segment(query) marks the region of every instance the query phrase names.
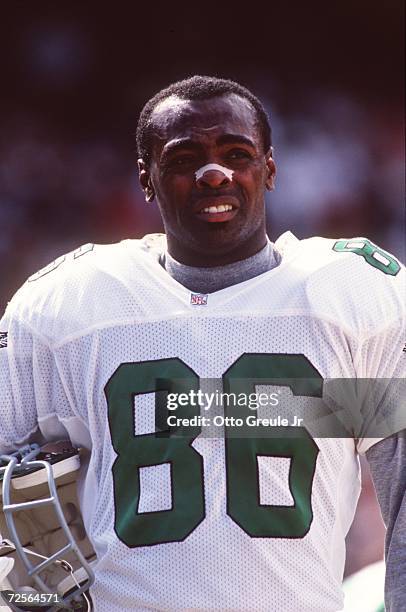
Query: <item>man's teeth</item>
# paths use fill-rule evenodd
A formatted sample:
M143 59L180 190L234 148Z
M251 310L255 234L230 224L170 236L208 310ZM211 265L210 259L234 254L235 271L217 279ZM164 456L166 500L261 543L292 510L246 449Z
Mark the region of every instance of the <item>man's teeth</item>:
M211 206L203 209L201 212L206 213L218 213L230 211L233 209L232 205L224 204L226 205Z

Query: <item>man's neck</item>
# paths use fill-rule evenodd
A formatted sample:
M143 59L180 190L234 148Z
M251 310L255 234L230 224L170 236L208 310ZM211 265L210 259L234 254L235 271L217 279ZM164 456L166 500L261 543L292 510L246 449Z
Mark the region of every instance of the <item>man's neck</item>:
M175 260L170 254L166 252L163 264L168 273L177 281L193 292L202 293L212 293L233 285L243 282L268 271L276 266L280 263L280 255L269 240L264 248L249 258L226 265L213 267L198 267L185 265Z

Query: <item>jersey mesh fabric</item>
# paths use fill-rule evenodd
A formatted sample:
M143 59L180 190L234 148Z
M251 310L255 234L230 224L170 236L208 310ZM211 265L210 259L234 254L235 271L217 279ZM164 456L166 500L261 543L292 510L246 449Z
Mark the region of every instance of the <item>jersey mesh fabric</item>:
M81 490L82 509L87 529L98 556L95 586L91 589L97 611L208 609L240 610L335 611L342 607L341 583L344 561L344 539L353 518L359 493L359 469L354 439L315 439L319 451L311 494L313 518L309 531L301 538L250 537L228 514L224 439L197 437L191 446L203 457L205 519L182 541L130 548L117 538L114 526L116 512L112 469L116 458L107 416L106 385L121 364L175 358L179 358L203 379L218 378L244 353L304 355L324 378L367 376L370 370L389 378L398 365L385 362L386 331L370 339L375 361L368 369L362 349L372 329L395 326L400 314L399 300L392 286L395 282L350 254L331 253L331 243L300 244L295 240L280 267L251 280L210 295L207 307L190 306L190 293L167 275L157 262L158 248L130 241L116 246L95 248L76 258L68 257L57 269L24 286L12 303L0 328L9 330L9 347L0 351L3 397L0 405L3 418L0 447L27 437L35 426L35 410L45 437L55 436L55 418L68 433L73 443L85 445L91 452L88 471ZM286 471L272 462L261 463L260 499L291 505L286 489ZM154 477L141 478L141 496L150 512L168 503L168 495L157 494L158 489L168 492L169 469L157 468ZM370 293L371 283L385 282L385 319L381 302L356 301L341 290L348 280L349 268L356 287ZM141 400L130 436L151 431L151 416L146 408L153 398ZM399 342L400 332L394 330L388 342ZM129 488L136 475L127 474ZM136 397L132 410L137 411Z
M343 340L335 329L324 329L325 339L311 320L293 316L273 321L266 317L218 318L204 317L150 322L146 325L121 326L94 331L87 337L71 341L57 349L55 353L60 372L69 374L65 384L72 390L74 402L88 418L93 450L89 471L95 474L98 490L85 490L85 516L91 517L89 531L96 548L108 549L104 558L99 554L98 576L101 590L94 589L97 605L108 600L112 606L143 604L165 608L167 602L177 602L179 608L206 607L208 594L213 608L240 609L242 597L245 601L244 609L296 609L339 609L344 537L354 513L358 492L352 484L357 470L353 440L317 441L320 453L313 489L314 510L317 515L309 535L302 540L269 541L261 538L253 540L232 521L226 513L224 451L223 440L197 439L192 445L204 457L206 519L184 542L158 545L129 551L115 536L113 527L112 466L115 456L107 423L104 386L119 365L133 361L136 353L138 362L177 356L204 377L218 377L244 352L279 352L313 354L312 347L317 346L314 360L321 370L338 374L336 350ZM91 345L108 351L109 359L94 369ZM278 472L268 471L266 485L271 490L281 486ZM143 588L145 577L159 575L160 592L158 596L150 582ZM282 587L279 567L297 578ZM314 571L305 560L318 558L316 587ZM113 596L110 575L112 567L117 574ZM128 592L129 579L137 586L133 592ZM153 489L144 493L145 497L157 496ZM141 431L147 431L148 422L140 422ZM179 579L173 576L173 567L179 568ZM163 484L158 478L154 485L159 490ZM342 546L336 545L336 531ZM88 391L98 389L97 397ZM235 568L236 551L239 562ZM323 354L322 362L315 357ZM337 491L338 481L343 489ZM342 501L336 506L337 496ZM343 469L346 477L340 478Z

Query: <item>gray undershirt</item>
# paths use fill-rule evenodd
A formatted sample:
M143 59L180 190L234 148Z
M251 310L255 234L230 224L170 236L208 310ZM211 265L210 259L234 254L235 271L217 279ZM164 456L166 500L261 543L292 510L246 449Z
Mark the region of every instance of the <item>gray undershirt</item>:
M399 433L383 440L372 446L366 453L382 515L386 527L385 552L386 567L385 588L385 612L404 612L406 608L406 429Z
M385 600L386 612L399 612L406 610L406 444L405 431L374 444L366 453L383 518L387 528L385 549L386 565ZM281 256L269 240L264 248L251 257L228 265L209 268L188 266L173 259L169 253L165 253L163 265L172 277L190 290L199 293L211 293L250 279L266 272L280 264Z
M177 261L166 251L164 266L168 273L178 282L192 291L198 293L212 293L230 286L237 284L255 277L266 272L275 267L280 263L281 257L272 243L268 240L266 245L259 252L248 258L227 265L214 267L195 267L185 265Z

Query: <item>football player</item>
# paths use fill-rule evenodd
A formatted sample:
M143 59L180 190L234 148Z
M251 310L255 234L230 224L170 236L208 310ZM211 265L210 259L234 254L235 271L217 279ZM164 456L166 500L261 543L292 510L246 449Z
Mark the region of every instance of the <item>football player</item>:
M394 257L364 238L331 240L315 238L300 241L288 231L272 244L265 232L264 190L273 190L276 172L268 118L260 101L248 90L233 81L199 76L171 85L146 103L137 128L140 180L147 202L157 202L166 233L109 245L87 245L59 259L29 279L10 302L0 325L4 344L0 351L0 449L5 452L40 435L47 440L66 438L90 454L79 492L85 525L98 559L91 594L96 611L149 610L241 610L323 612L342 610L345 538L354 516L359 493L359 452L368 456L387 529L386 606L393 611L406 608L406 568L405 423L395 413L398 406L390 393L373 393L368 403L351 407L361 425L352 436L321 436L289 417L305 405L308 410L322 397L325 380L398 379L405 374L403 343L405 271ZM194 401L214 380L217 387L210 401L223 390L229 397L264 390L281 394L280 415L267 421L271 408L224 402L213 419L219 424L214 435L206 435L202 415L210 418L209 402ZM388 426L371 434L363 425L378 415ZM239 422L254 416L251 434L235 432ZM164 401L177 400L176 411Z

